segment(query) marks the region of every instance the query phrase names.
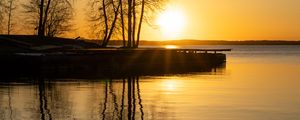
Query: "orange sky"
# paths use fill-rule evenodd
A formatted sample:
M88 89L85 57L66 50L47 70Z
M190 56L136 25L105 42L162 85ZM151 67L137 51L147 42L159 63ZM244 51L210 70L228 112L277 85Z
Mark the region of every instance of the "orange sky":
M142 39L151 40L181 39L190 39L213 40L300 40L300 0L170 0L170 7L179 11L183 14L185 21L184 27L180 30L168 36L164 34L162 29L154 29L146 25L144 26ZM77 7L81 13L77 13L80 17L76 17L76 21L81 21L81 23L76 27L80 30L73 34L88 37L85 33L87 31L86 27L87 25L82 22L86 20L86 18L82 16L86 10L83 5L86 3L86 0L78 0Z

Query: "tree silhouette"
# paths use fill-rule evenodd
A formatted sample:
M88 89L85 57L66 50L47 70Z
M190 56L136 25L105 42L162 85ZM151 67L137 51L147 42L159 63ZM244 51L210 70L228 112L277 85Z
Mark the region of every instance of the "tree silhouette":
M97 36L102 38L103 42L102 40L101 46L103 47L106 47L109 41L113 35L114 34L118 18L119 12L121 9L121 5L123 4L120 4L121 0L94 0L90 3L93 12L90 16L93 28L94 33L98 35Z
M4 13L4 9L5 11L4 7L4 3L5 1L4 0L0 0L0 33L2 33L3 29L3 25Z
M0 33L4 33L8 35L10 35L13 30L13 28L15 24L14 20L15 16L15 11L17 7L16 2L17 4L17 0L1 0L0 3Z
M136 48L139 46L139 42L141 37L142 26L143 22L147 21L151 21L150 19L154 13L158 10L162 9L164 4L166 0L93 0L91 3L92 13L90 16L94 32L97 36L101 37L103 41L101 45L103 47L107 47L109 41L113 36L118 37L122 36L123 43L123 47L130 48Z
M13 0L8 0L8 5L6 6L8 19L7 20L7 34L10 35L13 29L13 24L14 26L13 21L14 12L16 8L15 3L17 1Z
M46 36L53 37L63 34L71 29L71 21L73 17L73 10L71 2L71 0L31 0L27 3L22 5L23 6L28 17L28 21L37 31L38 36L42 37Z

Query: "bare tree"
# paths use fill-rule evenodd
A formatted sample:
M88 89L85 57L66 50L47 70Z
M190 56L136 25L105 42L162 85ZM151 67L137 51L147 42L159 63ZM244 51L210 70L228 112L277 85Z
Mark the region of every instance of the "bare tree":
M45 32L43 26L44 26L42 20L43 22L44 16L44 4L45 0L41 0L38 2L39 12L39 19L38 32L38 36L43 37L41 36L45 36Z
M124 14L125 14L123 10L123 4L122 0L119 0L120 7L121 11L120 12L121 16L120 14L121 24L121 30L123 43L124 48L126 45L126 40L125 36L126 38L125 33L125 29Z
M4 4L5 1L4 0L0 0L0 33L2 33L3 29L3 24L4 14L5 12L4 9L5 11L4 7L5 9Z
M128 0L128 5L127 3L128 9L128 14L127 12L128 21L127 19L128 25L125 27L127 27L127 31L121 31L123 32L127 32L128 36L127 37L127 46L123 46L125 47L132 48L137 48L139 45L140 38L141 36L142 26L144 22L146 22L151 23L153 16L154 18L156 14L154 14L158 11L162 10L167 0Z
M8 0L8 5L6 6L7 12L7 17L8 15L7 22L7 34L10 35L13 29L13 24L14 26L13 22L14 12L16 9L15 2L17 1L13 0Z
M145 0L142 0L142 1L141 5L142 3L141 9L141 13L139 23L137 37L137 42L135 46L136 47L138 47L140 39L140 37L142 26L143 21L144 17L145 5Z
M109 41L113 35L114 34L117 22L120 9L122 4L118 3L122 0L94 0L90 3L92 7L91 11L93 11L93 14L90 16L92 24L93 31L100 37L102 38L102 42L101 45L102 47L106 47L107 46Z
M140 39L142 28L142 23L148 18L152 18L146 13L153 13L156 11L161 9L164 4L166 0L100 0L94 0L92 3L92 10L93 12L91 21L94 22L93 27L103 38L102 47L106 47L111 37L108 37L108 34L121 33L123 41L123 47L134 48L138 47Z
M71 29L71 21L73 17L73 10L71 2L71 0L29 0L29 2L23 5L25 12L28 16L27 18L29 23L38 31L38 36L42 37L47 36L53 37L56 36L63 34Z
M132 6L133 8L132 4L132 0L128 0L128 14L127 12L128 16L127 14L128 21L127 19L128 24L127 28L128 26L127 34L128 32L128 42L127 47L132 47Z
M111 26L109 30L109 32L107 38L106 38L104 43L103 44L104 47L108 45L108 43L111 38L113 34L114 30L115 29L118 16L118 15L120 8L120 4L118 3L119 4L114 4L116 3L112 0L112 4L113 12L114 13L113 16Z
M51 36L52 37L57 36L63 34L68 31L70 31L72 26L71 21L73 17L73 10L70 5L72 5L71 4L62 0L54 0L52 4L49 9L49 13L47 21L44 20L44 26L42 26L46 29L45 31L47 36Z

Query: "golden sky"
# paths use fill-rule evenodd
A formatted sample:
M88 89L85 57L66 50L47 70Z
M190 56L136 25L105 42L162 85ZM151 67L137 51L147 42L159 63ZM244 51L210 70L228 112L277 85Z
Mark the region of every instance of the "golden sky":
M162 27L159 29L154 29L146 24L143 29L142 39L147 40L156 40L179 39L188 39L211 40L300 40L300 0L171 0L166 9L167 13L162 13L158 19L164 19L160 21L171 21L169 22L160 22L154 21ZM85 7L82 7L87 0L79 0L77 4L78 10L82 12L77 14L83 14ZM81 23L77 28L81 28L75 35L85 36L85 24ZM76 18L77 20L84 21L84 17L81 16ZM173 27L168 29L167 28L168 26ZM168 25L160 25L167 23ZM175 23L177 25L170 26ZM168 17L161 17L163 16L170 16Z

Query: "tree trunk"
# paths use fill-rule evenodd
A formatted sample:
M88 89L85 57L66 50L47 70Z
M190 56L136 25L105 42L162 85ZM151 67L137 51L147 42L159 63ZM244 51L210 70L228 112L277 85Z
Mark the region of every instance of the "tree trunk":
M105 29L104 34L105 34L103 38L103 42L101 46L104 47L106 47L105 44L107 40L108 30L109 29L108 26L108 20L106 10L105 0L102 0L103 12L105 25Z
M10 35L12 25L11 24L12 13L13 7L12 9L13 5L13 0L10 0L9 3L8 17L8 23L7 28L8 26L7 30L7 34Z
M111 27L109 31L109 34L108 34L106 42L104 44L105 48L107 46L110 39L114 31L115 25L116 27L116 22L119 14L117 13L119 13L120 5L120 3L117 8L114 12L115 16L114 14L114 19L112 23Z
M135 40L136 26L136 8L135 10L136 6L136 0L133 0L133 6L132 4L133 9L132 7L133 11L132 14L133 12L133 21L132 34L132 47L135 47Z
M119 0L120 4L119 2L121 10L120 12L121 14L121 21L122 33L123 43L123 47L126 47L126 43L125 34L125 27L124 20L123 9L123 5L122 0Z
M40 0L40 5L39 6L40 10L39 13L40 11L39 15L39 19L38 34L39 37L44 37L44 32L42 28L43 24L42 21L43 23L43 18L44 14L43 16L44 11L43 13L44 9L44 0Z
M141 13L139 24L137 36L137 42L135 47L137 48L139 45L140 37L142 26L144 14L145 0L142 0L142 4Z
M132 43L131 44L132 40L132 0L128 0L128 43L127 47L131 47Z
M46 24L48 19L49 9L51 2L51 0L48 0L46 8L44 12L44 16L43 20L44 18L42 25L42 30L45 35L46 31L45 33L46 28Z

